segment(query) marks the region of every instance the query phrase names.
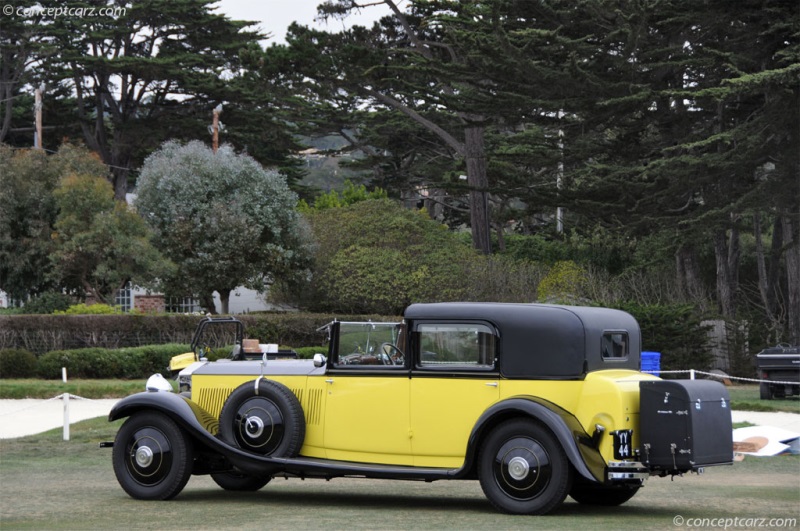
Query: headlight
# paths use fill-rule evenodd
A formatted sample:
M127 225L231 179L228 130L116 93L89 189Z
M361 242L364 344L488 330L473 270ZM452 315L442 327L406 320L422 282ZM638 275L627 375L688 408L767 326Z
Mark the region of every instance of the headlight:
M157 373L148 378L146 385L146 390L150 392L173 392L172 386L161 374Z

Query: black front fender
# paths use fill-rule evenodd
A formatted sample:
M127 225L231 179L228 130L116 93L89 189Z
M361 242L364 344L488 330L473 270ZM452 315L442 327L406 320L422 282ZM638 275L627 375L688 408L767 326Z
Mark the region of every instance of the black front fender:
M572 414L557 405L543 399L531 396L522 396L508 399L493 405L482 414L471 433L468 446L467 463L471 462L477 454L481 442L486 432L507 418L522 416L533 418L544 424L557 438L564 450L570 462L581 476L592 482L604 482L606 462L591 442L591 438Z
M217 419L190 400L180 395L168 392L143 392L121 399L109 412L109 421L114 421L144 411L158 411L165 414L175 421L192 439L200 443L212 451L224 456L233 465L244 472L256 475L268 475L279 471L284 468L286 458L275 458L249 453L228 444L216 437L218 426Z

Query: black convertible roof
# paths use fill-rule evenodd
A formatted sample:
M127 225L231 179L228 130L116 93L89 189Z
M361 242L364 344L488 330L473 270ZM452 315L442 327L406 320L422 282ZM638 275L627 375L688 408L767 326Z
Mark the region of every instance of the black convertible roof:
M413 326L414 321L429 320L481 321L491 323L498 330L500 337L500 369L506 377L544 378L572 378L581 377L589 371L612 368L639 369L641 338L639 325L629 313L609 308L536 304L492 303L474 303L458 302L413 304L406 309L404 317ZM603 334L608 332L623 332L628 334L629 355L623 359L603 359L601 352Z

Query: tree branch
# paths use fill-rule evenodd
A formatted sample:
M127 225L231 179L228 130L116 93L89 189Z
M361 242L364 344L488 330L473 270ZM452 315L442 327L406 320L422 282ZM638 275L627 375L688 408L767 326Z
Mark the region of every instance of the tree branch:
M364 87L363 89L367 94L380 101L392 107L406 115L441 138L455 151L461 156L465 156L466 151L464 143L459 141L440 126L429 120L398 100L390 96L381 93L373 89Z

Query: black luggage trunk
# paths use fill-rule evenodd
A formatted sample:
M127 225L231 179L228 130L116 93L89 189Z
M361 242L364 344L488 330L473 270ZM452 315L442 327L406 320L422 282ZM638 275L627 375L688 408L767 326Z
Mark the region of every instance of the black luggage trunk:
M725 387L719 382L700 380L674 380L670 381L640 381L640 434L642 463L652 470L668 473L679 473L712 465L731 464L733 459L732 426L729 395Z

